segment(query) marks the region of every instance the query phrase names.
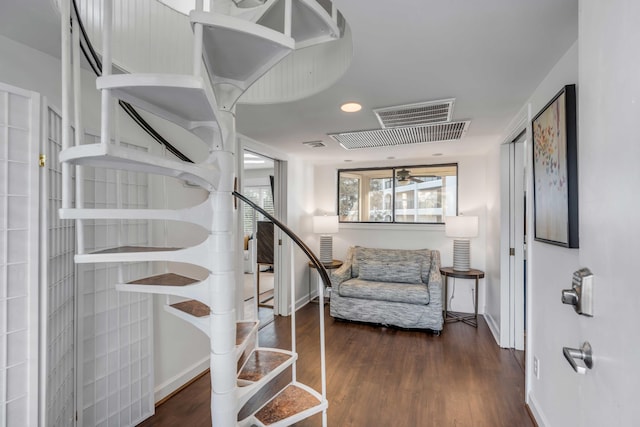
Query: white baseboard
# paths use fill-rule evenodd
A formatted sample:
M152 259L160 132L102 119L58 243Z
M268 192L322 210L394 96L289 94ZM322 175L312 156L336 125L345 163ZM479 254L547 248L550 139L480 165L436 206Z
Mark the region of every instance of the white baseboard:
M305 306L310 302L308 295L304 295L304 296L296 300L296 305L295 303L296 311L297 311L304 307ZM291 307L287 307L287 310L291 309L289 308ZM280 313L280 315L286 315L281 313Z
M154 390L154 400L156 403L168 396L193 379L204 372L210 366L209 361L209 355L200 361L182 371L182 372L170 378L162 384L156 386Z
M534 417L538 427L547 427L549 424L540 408L540 406L535 398L531 392L528 395L528 399L527 403L531 412Z
M491 332L497 344L500 346L500 329L497 323L493 317L489 314L485 312L484 317Z
M296 303L296 311L299 310L310 302L308 295L305 295L297 300Z

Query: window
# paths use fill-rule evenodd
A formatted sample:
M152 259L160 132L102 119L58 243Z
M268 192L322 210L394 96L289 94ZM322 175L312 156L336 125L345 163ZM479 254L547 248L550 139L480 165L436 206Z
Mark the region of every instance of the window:
M272 215L274 215L274 210L272 194L270 186L254 186L252 187L245 187L244 192L245 196ZM247 205L245 205L244 212L244 234L248 236L252 236L254 232L254 221L260 221L265 219L262 214L259 213Z
M444 216L457 215L457 164L406 166L400 167L342 170L338 170L338 214L341 222L360 222L375 223L379 222L398 223L444 223Z

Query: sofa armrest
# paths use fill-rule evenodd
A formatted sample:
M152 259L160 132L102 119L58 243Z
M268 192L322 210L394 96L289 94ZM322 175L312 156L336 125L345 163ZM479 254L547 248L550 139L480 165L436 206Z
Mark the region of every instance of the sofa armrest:
M441 274L439 268L430 270L428 287L430 296L429 301L429 305L442 310L442 305L443 283Z
M331 272L330 276L332 287L338 289L341 283L351 278L351 262L345 262L341 267Z
M353 255L354 249L353 247L349 247L346 258L343 263L341 267L337 269L332 271L330 275L332 286L337 291L341 283L351 278L352 276L352 271Z
M441 263L440 258L440 252L437 250L431 250L431 261L428 286L430 295L430 305L433 304L437 308L439 307L442 311L443 285L442 276L440 272Z

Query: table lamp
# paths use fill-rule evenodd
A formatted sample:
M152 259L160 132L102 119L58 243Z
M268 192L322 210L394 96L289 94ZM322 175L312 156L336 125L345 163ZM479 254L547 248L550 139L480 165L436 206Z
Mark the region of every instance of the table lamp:
M320 261L324 264L331 264L333 260L332 249L332 234L339 232L339 221L337 215L327 215L323 216L313 216L313 232L320 235Z
M478 216L447 216L445 219L445 236L454 238L453 261L453 269L457 271L470 271L470 242L469 238L476 237L478 233Z

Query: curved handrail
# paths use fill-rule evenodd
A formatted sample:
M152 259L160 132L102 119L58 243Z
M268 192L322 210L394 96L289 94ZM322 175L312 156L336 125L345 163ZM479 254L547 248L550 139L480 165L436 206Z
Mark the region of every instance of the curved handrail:
M330 279L326 269L322 263L318 258L311 250L293 231L262 208L246 197L234 190L231 195L241 200L266 217L270 220L296 243L314 265L320 275L325 287L331 286Z

